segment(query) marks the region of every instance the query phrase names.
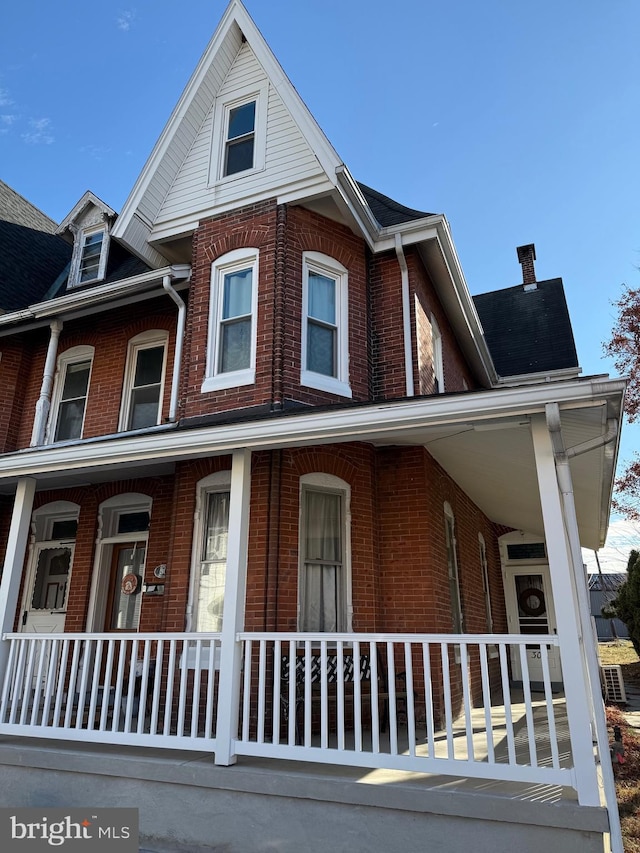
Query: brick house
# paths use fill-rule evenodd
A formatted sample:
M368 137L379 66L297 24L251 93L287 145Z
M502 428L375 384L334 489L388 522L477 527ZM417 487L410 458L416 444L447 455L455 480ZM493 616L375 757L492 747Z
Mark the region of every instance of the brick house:
M517 835L520 849L602 850L618 843L617 816L580 546L599 548L606 536L625 382L602 376L581 378L561 280L536 281L534 246L518 247L523 284L470 297L445 216L410 209L355 181L307 110L239 0L232 1L119 215L89 191L57 228L3 184L0 241L6 269L0 282L0 379L6 398L0 417L0 527L6 552L0 596L0 731L6 742L0 757L12 791L50 791L52 773L64 773L66 796L80 803L99 756L119 756L113 770L102 769L101 803L118 800L115 785L136 777L136 798L154 818L141 829L192 843L239 837L231 819L205 824L216 797L230 797L234 816L261 815L257 839L287 829L302 845L293 812L304 825L318 802L340 815L338 834L350 838L367 810L368 851L431 842L456 851L469 831L478 850L500 849ZM190 791L179 816L157 806L147 750L158 750L166 797ZM195 782L172 757L177 749L210 758ZM362 771L395 774L392 787L362 784ZM316 767L293 782L284 764L301 761ZM256 779L256 762L270 760L269 784ZM327 849L328 837L305 840L303 850ZM276 822L266 816L274 794L281 806ZM334 794L322 771L342 774ZM68 745L79 748L69 771ZM42 739L52 758L42 763Z

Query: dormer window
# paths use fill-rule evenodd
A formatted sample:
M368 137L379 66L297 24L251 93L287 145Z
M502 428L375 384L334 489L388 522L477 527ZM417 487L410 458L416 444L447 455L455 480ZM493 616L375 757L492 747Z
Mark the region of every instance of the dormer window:
M101 226L82 229L76 232L74 252L71 272L69 278L69 287L75 287L93 282L100 281L105 278L109 240L108 230L102 224Z
M219 96L216 102L214 113L210 169L209 180L210 184L232 180L264 169L266 152L266 125L268 90L266 81L256 87L249 87Z
M82 283L100 278L100 270L102 251L104 240L104 231L101 230L93 233L84 235L80 265L78 282Z

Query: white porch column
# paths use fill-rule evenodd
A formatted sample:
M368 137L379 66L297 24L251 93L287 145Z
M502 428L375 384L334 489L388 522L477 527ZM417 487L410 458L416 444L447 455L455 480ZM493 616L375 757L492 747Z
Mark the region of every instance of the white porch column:
M236 639L236 635L244 629L251 475L251 452L247 450L233 452L232 463L227 560L220 659L217 712L215 763L221 765L234 764L237 758L234 745L238 735L239 707L242 660L242 646Z
M17 484L11 523L7 543L6 553L0 589L0 636L13 631L24 561L29 535L36 481L31 478L23 478ZM3 681L9 652L9 643L0 639L0 685Z
M580 623L572 580L571 558L565 525L566 521L560 496L551 439L544 416L533 416L531 427L548 555L560 650L571 746L574 764L575 784L580 805L600 806L600 800L589 710L591 703L589 686L586 682Z

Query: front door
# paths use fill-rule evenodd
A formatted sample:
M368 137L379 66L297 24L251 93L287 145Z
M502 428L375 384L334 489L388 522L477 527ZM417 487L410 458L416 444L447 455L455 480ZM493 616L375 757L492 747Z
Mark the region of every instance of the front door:
M509 570L507 577L507 602L509 617L509 627L512 632L529 635L552 634L556 633L555 617L550 592L551 588L549 566L541 565L519 570ZM533 643L527 646L527 661L529 673L529 679L532 684L543 684L543 675L542 654L540 648ZM550 678L552 683L560 683L562 679L558 647L554 646L547 646ZM513 675L515 682L522 681L522 668L519 655L514 651L512 657Z
M119 543L113 546L105 627L105 631L137 631L139 626L142 595L142 582L144 571L146 548L145 543Z
M73 555L73 545L50 542L39 542L34 547L32 564L22 617L21 629L25 632L50 633L60 633L64 632L67 600Z

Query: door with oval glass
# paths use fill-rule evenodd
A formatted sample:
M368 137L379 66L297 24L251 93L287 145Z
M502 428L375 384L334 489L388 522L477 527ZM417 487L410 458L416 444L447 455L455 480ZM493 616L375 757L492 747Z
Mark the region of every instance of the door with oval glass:
M142 587L146 550L145 542L114 543L113 548L105 624L105 631L137 631L139 626L142 596Z
M510 630L517 633L529 635L556 634L555 616L551 594L550 574L548 565L526 567L521 570L510 570L507 587L507 601ZM544 677L542 655L539 645L532 642L526 649L529 678L532 685L542 685ZM559 653L557 646L547 646L550 680L556 684L562 681ZM522 667L519 654L513 653L512 657L513 675L515 682L522 681Z

